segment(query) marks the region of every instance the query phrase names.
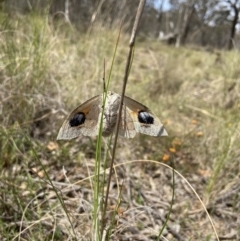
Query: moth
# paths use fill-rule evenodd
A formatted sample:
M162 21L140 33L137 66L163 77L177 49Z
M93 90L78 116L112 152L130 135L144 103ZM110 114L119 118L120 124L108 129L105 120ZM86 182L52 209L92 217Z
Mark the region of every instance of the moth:
M116 132L116 125L121 96L109 90L106 94L105 107L103 111L103 95L98 95L88 100L75 109L67 118L62 125L59 131L57 138L58 140L65 139L72 139L81 136L96 136L98 135L102 112L103 112L102 129L102 136L108 136ZM128 138L133 138L138 133L140 133L152 136L166 136L168 135L163 125L160 121L157 116L154 115L148 107L126 96L123 98L123 106L121 116L119 131L119 135Z

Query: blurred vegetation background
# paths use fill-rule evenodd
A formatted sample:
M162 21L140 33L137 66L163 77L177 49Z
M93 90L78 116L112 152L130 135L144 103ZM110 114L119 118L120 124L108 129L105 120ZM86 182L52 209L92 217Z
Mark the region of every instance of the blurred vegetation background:
M218 48L225 48L230 49L235 48L239 49L239 20L240 2L236 0L148 0L144 12L139 30L140 35L159 39L178 46L188 44ZM95 22L101 22L106 26L111 27L121 20L125 23L124 27L127 32L131 30L135 14L138 4L138 0L127 1L105 0L90 0L86 1L70 0L18 0L17 2L13 0L2 1L2 8L5 8L8 12L13 14L18 13L25 14L34 11L43 12L47 11L53 19L65 18L66 22L71 22L79 31L86 31Z
M88 99L102 92L103 65L106 61L106 76L109 72L113 54L122 20L123 27L111 78L110 90L120 93L128 48L129 35L139 1L90 0L86 1L68 0L6 0L1 2L0 13L0 211L0 240L94 240L92 214L93 192L91 176L94 172L96 138L80 138L67 142L55 142L58 130L69 112ZM132 140L119 139L116 161L119 166L111 185L110 196L110 208L117 204L121 182L121 203L110 240L156 240L168 212L172 194L172 171L156 163L165 163L174 167L185 176L203 200L213 220L220 238L235 240L240 239L240 115L239 26L239 1L203 1L164 1L148 1L141 21L126 95L148 106L163 122L169 134L167 138L157 138L139 135ZM197 199L183 180L176 175L175 186L175 200L164 238L170 240L215 240L211 225Z

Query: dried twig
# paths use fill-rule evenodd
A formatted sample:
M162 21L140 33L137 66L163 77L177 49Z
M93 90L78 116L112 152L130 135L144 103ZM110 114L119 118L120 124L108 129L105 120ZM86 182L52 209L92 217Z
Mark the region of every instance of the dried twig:
M102 220L101 236L102 236L104 228L104 223L107 206L109 191L112 173L114 160L115 158L115 154L118 136L118 134L120 123L123 103L123 99L125 94L125 91L129 74L134 48L135 40L137 31L139 24L140 19L146 2L146 0L141 0L139 4L135 20L133 27L131 36L129 44L129 51L127 59L127 61L125 69L125 74L124 76L122 89L121 96L121 102L118 114L117 125L114 142L113 147L111 163L110 168L109 176L107 184L107 188L106 193L104 207L103 211Z

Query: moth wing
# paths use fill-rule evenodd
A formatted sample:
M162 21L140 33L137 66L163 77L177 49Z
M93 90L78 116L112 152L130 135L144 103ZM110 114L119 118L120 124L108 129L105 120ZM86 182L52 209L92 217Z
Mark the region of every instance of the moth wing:
M136 132L152 136L166 136L168 135L163 125L160 121L158 117L153 114L149 108L142 104L126 96L124 98L124 106L126 106L127 111L132 120L132 122L134 126ZM153 123L146 123L140 122L140 120L139 116L141 112L146 113L149 118L151 118L152 122ZM132 129L132 125L131 123L131 127Z
M133 138L136 134L136 132L133 120L130 113L131 113L131 111L123 102L123 106L122 110L120 123L119 130L119 135L128 138Z
M57 140L66 139L71 139L75 138L79 136L97 136L98 132L98 119L100 111L100 107L102 99L100 98L103 97L99 95L90 99L82 104L74 110L72 112L67 118L62 125L59 131L57 138ZM83 118L83 122L78 125L74 125L74 126L70 125L70 121L80 112Z

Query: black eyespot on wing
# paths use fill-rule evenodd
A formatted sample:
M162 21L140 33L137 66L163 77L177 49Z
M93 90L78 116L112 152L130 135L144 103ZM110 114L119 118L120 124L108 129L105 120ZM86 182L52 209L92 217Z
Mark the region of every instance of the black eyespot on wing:
M85 114L81 112L80 112L76 114L70 119L69 123L71 127L79 126L80 125L84 123L85 121Z
M153 124L154 122L154 118L147 112L143 111L139 111L138 114L138 119L140 123L149 124Z

